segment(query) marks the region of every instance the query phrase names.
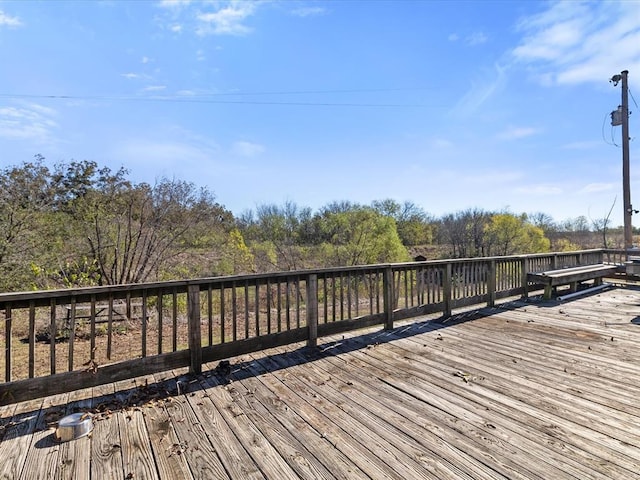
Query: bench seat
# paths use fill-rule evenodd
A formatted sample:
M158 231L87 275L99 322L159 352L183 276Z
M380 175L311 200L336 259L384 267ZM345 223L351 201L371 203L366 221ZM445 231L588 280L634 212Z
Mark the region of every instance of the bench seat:
M613 275L618 272L618 266L607 264L595 264L534 273L527 273L527 281L543 284L545 288L544 299L550 299L554 288L560 285L569 285L572 292L576 292L578 283L588 280L594 280L596 285L602 284L602 278Z

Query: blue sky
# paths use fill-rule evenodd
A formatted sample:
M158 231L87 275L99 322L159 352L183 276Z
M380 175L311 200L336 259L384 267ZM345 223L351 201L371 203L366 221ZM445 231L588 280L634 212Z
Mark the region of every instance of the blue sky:
M621 88L608 82L611 76L628 69L631 94L640 101L640 2L382 1L181 1L26 2L0 1L0 166L17 165L41 153L52 163L88 159L113 168L127 167L135 181L155 182L159 177L173 177L210 188L219 202L237 214L258 204L290 201L316 209L332 201L347 200L363 203L389 198L412 201L435 216L473 207L518 213L544 211L559 221L581 215L594 219L604 217L615 200L613 223L622 224L621 127L611 128L609 114L620 104ZM639 117L630 115L632 200L640 208L640 164L636 160ZM632 112L640 111L630 98Z

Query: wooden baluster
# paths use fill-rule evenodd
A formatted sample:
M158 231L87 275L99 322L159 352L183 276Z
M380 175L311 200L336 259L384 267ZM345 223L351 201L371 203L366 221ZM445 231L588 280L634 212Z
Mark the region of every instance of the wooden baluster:
M29 302L29 325L28 329L29 347L28 373L29 378L34 378L35 372L35 303L33 300Z
M55 299L52 298L50 301L50 372L52 375L56 373L56 338L57 334L56 315L56 304Z
M317 274L311 274L307 277L306 284L306 288L307 292L306 299L307 306L306 311L307 316L306 321L308 332L308 338L307 345L310 347L317 347L318 325L318 295Z
M190 358L190 373L199 374L202 372L202 354L201 331L200 293L199 285L191 285L188 287L187 300L188 333Z
M69 314L69 322L68 326L69 330L68 357L68 371L73 371L74 367L74 345L75 341L76 319L76 298L75 296L71 298Z
M158 344L157 353L162 355L163 345L163 309L164 311L163 302L163 293L162 289L159 289L157 299L157 305L156 307L157 311L158 331L158 337L157 346Z
M12 311L11 304L7 303L5 306L5 375L5 381L9 383L12 379L12 323L13 325L12 316Z

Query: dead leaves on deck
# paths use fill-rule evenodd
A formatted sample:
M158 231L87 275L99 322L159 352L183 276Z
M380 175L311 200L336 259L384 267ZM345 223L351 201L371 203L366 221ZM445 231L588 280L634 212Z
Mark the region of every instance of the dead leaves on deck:
M168 458L175 455L179 456L186 452L189 447L188 448L188 443L189 442L185 441L183 442L175 443L166 450L169 452Z
M84 371L89 373L96 374L98 370L99 366L99 364L94 360L96 359L92 358L90 359L90 360L82 364L82 366L87 367ZM90 351L93 358L93 356L97 349L97 346Z
M458 371L454 372L453 375L454 376L461 378L465 383L470 383L473 381L481 381L485 379L485 377L481 376L476 376L472 375L469 373L458 370Z
M96 374L98 370L99 365L98 364L95 360L91 359L90 360L82 364L85 368L84 371L89 373Z

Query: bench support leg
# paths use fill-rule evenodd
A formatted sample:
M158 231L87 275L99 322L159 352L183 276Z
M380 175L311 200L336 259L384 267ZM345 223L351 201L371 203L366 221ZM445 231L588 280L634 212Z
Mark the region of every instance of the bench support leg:
M550 300L552 297L553 288L550 284L546 284L544 290L544 299L546 300Z

